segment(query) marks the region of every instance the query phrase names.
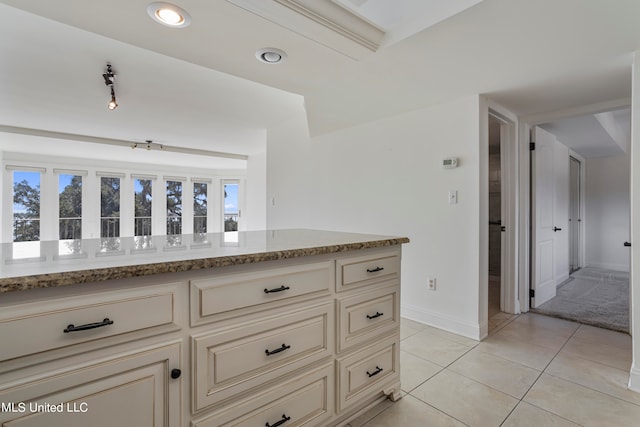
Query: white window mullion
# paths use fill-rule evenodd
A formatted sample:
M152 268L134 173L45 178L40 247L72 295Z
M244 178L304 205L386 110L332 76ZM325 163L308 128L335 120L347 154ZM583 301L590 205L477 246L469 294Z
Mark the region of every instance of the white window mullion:
M41 173L40 194L40 241L56 240L58 239L57 232L58 229L57 224L58 208L57 193L57 186L55 182L56 175L46 172Z
M2 196L1 205L2 213L2 241L3 243L12 241L13 211L12 206L12 197L13 193L12 188L12 173L5 168L2 171Z
M220 179L216 179L212 184L208 190L208 222L207 227L210 232L222 232L224 228L221 228L222 220L221 214L223 210L221 203L223 203L223 197L221 193L222 184Z
M100 177L96 174L89 174L82 179L86 179L86 183L83 181L83 196L82 219L83 238L100 238L100 218L101 214L100 209Z
M127 178L121 178L120 197L120 237L129 237L134 236L134 190L133 179Z
M184 180L182 184L183 184L183 195L182 226L182 234L193 234L193 228L194 220L193 222L194 209L193 182Z

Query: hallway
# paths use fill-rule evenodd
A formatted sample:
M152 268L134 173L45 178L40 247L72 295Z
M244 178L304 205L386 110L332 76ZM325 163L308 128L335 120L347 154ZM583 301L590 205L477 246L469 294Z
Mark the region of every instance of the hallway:
M401 328L401 369L403 398L395 403L386 401L350 423L351 427L431 426L536 426L633 426L640 417L640 394L627 389L631 359L631 336L621 333L536 314L523 314L514 319L484 341L479 342L404 319Z

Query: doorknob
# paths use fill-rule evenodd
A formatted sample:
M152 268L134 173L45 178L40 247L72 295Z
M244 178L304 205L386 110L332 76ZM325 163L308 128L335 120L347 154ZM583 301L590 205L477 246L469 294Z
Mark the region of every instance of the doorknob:
M553 229L554 232L561 231L562 229L563 228L559 228L554 226Z
M624 242L624 246L627 247L631 247L631 243L629 242Z

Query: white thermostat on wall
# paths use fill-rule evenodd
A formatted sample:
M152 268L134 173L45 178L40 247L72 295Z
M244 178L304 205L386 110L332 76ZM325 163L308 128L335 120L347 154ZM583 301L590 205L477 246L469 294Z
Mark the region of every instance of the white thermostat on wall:
M458 164L458 159L455 157L451 157L443 159L442 164L443 168L445 169L449 169L456 168Z

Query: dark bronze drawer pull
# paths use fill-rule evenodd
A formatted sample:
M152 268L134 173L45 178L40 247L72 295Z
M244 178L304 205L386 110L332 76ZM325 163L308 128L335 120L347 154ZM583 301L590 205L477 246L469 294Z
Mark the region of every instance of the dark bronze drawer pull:
M371 273L378 272L384 270L384 268L382 267L377 267L373 269L369 269L365 270L369 273Z
M275 423L274 424L270 424L268 421L265 425L267 427L277 427L283 424L291 419L291 417L288 417L284 414L283 414L281 419Z
M63 333L68 333L78 331L87 330L111 325L115 322L106 317L102 322L93 323L77 326L70 324L64 329Z
M278 288L270 289L265 288L264 291L264 293L273 293L285 291L290 289L290 287L286 286L282 286Z
M366 372L369 378L370 378L378 374L383 371L383 370L384 369L377 366L375 371L371 373L368 371Z
M384 313L376 312L376 314L372 315L368 315L366 316L369 320L377 318L384 315L382 314Z
M291 348L291 346L283 344L282 345L282 346L276 349L271 351L267 349L266 351L265 349L265 354L268 356L279 353L286 350Z

